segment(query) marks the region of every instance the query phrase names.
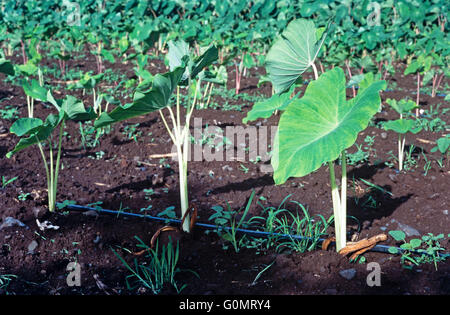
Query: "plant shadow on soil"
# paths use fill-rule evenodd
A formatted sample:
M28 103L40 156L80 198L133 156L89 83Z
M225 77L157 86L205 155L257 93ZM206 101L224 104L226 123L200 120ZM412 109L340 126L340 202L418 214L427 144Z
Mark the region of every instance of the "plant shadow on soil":
M232 183L216 188L210 193L214 194L218 194L225 193L233 191L248 191L254 188L259 187L264 187L268 185L274 185L273 177L269 174L265 174L265 175L255 178L246 179L240 182Z
M378 189L367 189L364 194L357 194L354 196L347 196L347 212L348 216L356 218L360 223L364 223L365 227L370 227L375 220L379 220L384 217L388 217L392 215L396 209L409 200L413 196L412 192L406 195L393 198L391 194L392 188L390 185L385 185L381 186L378 186ZM349 182L353 179L364 179L369 181L378 171L387 167L384 163L374 164L369 165L365 164L349 171L347 175ZM352 191L351 184L349 185L348 190ZM365 206L370 203L371 203L371 206Z

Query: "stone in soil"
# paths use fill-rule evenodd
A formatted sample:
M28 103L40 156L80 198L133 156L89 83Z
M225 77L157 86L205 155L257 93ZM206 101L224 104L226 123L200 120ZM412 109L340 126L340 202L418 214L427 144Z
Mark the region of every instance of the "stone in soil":
M17 226L22 227L26 227L26 225L19 220L16 219L12 217L6 217L3 221L3 222L0 226L0 230L1 230L8 227Z
M353 279L356 274L356 270L352 268L350 269L348 269L339 271L339 274L344 278L348 280L349 280Z

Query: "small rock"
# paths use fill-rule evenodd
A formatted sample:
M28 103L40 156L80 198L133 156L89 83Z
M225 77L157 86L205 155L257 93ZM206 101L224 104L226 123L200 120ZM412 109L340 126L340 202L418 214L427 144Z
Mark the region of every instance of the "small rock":
M395 183L397 182L396 175L392 174L389 174L388 176L391 180L392 181Z
M233 171L233 168L228 165L224 165L222 168L223 171L231 171L229 172Z
M427 198L433 200L439 197L440 194L439 193L435 193L433 194Z
M348 280L349 280L353 279L356 274L356 270L352 268L350 269L348 269L339 271L339 274L344 278Z
M82 213L84 214L82 215L94 217L98 217L99 215L99 213L97 211L93 210L89 210Z
M386 132L382 132L381 134L381 138L383 139L387 139L387 133Z
M419 231L416 229L408 225L401 223L394 219L392 221L397 223L399 229L403 231L408 237L415 236L419 236L421 235Z
M15 226L26 227L26 225L20 221L12 217L6 217L3 221L3 222L0 226L0 230L2 230L4 228Z
M152 177L151 182L152 180L152 185L155 186L159 184L162 184L164 180L163 177L159 177L158 174L154 174Z
M28 253L30 254L34 254L34 250L37 248L38 244L36 240L33 240L28 246Z
M448 215L449 211L450 210L445 209L444 211L443 209L443 214L446 215Z
M93 241L94 244L96 244L100 242L101 238L100 234L99 236L98 234L95 239Z

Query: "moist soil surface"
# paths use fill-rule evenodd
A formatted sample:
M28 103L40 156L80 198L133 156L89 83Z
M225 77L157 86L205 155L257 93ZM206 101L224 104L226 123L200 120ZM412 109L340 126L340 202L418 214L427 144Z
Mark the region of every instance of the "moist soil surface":
M138 238L149 245L153 235L165 224L149 220L121 215L111 215L62 209L52 213L48 213L45 169L37 147L28 148L7 159L5 154L14 148L18 138L7 132L14 120L0 119L0 174L6 178L19 177L0 191L0 224L5 223L8 216L20 221L25 225L0 228L0 275L15 275L1 293L51 295L55 294L122 295L152 294L151 290L140 284L127 289L127 277L131 274L117 255L132 265L135 259L142 264L150 260L145 254L139 256L132 254L140 251ZM338 254L333 247L326 250L318 248L303 252L272 245L269 249L242 247L237 254L232 245L214 232L195 226L191 234L174 231L161 232L158 243L162 244L171 239L179 242L179 273L174 277L182 294L217 295L390 294L450 294L450 262L423 263L418 266L401 262L401 255L368 251L358 263ZM397 155L397 135L379 128L376 123L397 118L397 114L385 103L386 99L416 98L414 77L402 77L404 65L397 65L396 75L387 77L389 91L382 92L383 107L369 127L359 134L357 142L369 155L366 160L348 166L348 239L358 240L394 230L404 230L410 234L409 239L432 233L446 235L439 245L449 252L450 161L438 152L430 152L445 131L423 131L416 135L408 134L406 138L407 151L412 148L408 169L400 172L393 157ZM78 124L71 122L67 124L62 153L63 169L59 173L57 201L71 200L80 205L99 204L102 208L156 216L171 206L179 218L178 163L171 158L172 144L158 113L148 115L114 125L111 131L100 138L100 143L94 148L83 148ZM248 155L223 161L190 161L188 169L189 197L198 212L197 222L215 224L209 218L219 206L236 210L239 218L254 190L255 195L247 216L267 216L265 209L282 205L293 213L304 216L298 201L317 221L320 215L327 219L333 214L328 168L324 166L308 176L290 179L283 185L274 185L268 159L258 160ZM243 98L229 98L219 93L213 96L213 102L220 108L196 110L193 116L204 130L218 133L228 127L239 126L253 103ZM18 107L20 118L27 115L25 96L21 87L5 82L3 75L0 81L1 109L11 106ZM257 87L259 76L265 73L264 68L254 68L242 79L240 94L250 96L271 96L271 87L267 84ZM448 104L442 95L432 97L424 93L420 100L421 109L427 110L439 108L440 118L449 125ZM81 285L70 287L66 283L68 263L77 261L81 268ZM371 286L367 284L369 262L377 262L381 269L381 286ZM92 96L79 90L67 91L61 88L53 93L60 98L68 92L90 105ZM68 67L78 67L86 71L96 69L95 59L69 61ZM277 126L279 115L249 123L254 127ZM35 116L44 118L55 109L36 101ZM133 78L132 65L117 64L105 66ZM236 149L247 147L254 136L235 138L232 145ZM167 70L162 62L155 58L148 70L154 74ZM40 230L36 221L48 221L59 229ZM229 67L228 90L234 90L234 67ZM128 138L127 128L137 123L137 138ZM178 294L173 286L166 284L160 294ZM390 237L380 244L397 246L402 245ZM242 110L224 110L219 107L226 102ZM333 223L321 237L333 236ZM368 148L366 136L373 137L374 143ZM224 151L214 151L205 144L204 149L212 154ZM347 151L354 154L357 150L354 145ZM198 126L192 121L191 132ZM48 84L57 78L47 77ZM352 90L348 88L348 97L352 97Z

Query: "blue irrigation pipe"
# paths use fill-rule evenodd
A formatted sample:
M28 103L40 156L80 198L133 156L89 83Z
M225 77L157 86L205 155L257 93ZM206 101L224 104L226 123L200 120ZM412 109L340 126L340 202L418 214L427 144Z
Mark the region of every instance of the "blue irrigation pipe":
M143 218L167 224L167 223L176 224L181 224L181 220L177 219L171 219L158 217L142 214L133 213L122 211L110 210L97 207L92 207L76 205L65 205L68 210L87 212L85 211L94 211L105 214L112 214L117 216L121 215L125 216ZM314 238L297 235L274 233L262 231L245 229L239 228L235 228L235 232L243 233L249 235L256 237L275 237L283 239L290 239L314 241L322 243L326 239L320 238L316 239ZM405 251L404 249L397 247L385 245L377 244L369 251L386 253L393 254L388 250L393 247L397 250L397 253L401 253ZM196 222L195 226L207 229L216 230L223 230L230 231L232 227L221 226ZM450 253L445 254L439 253L440 257L450 258ZM423 254L413 250L411 252L418 254Z

